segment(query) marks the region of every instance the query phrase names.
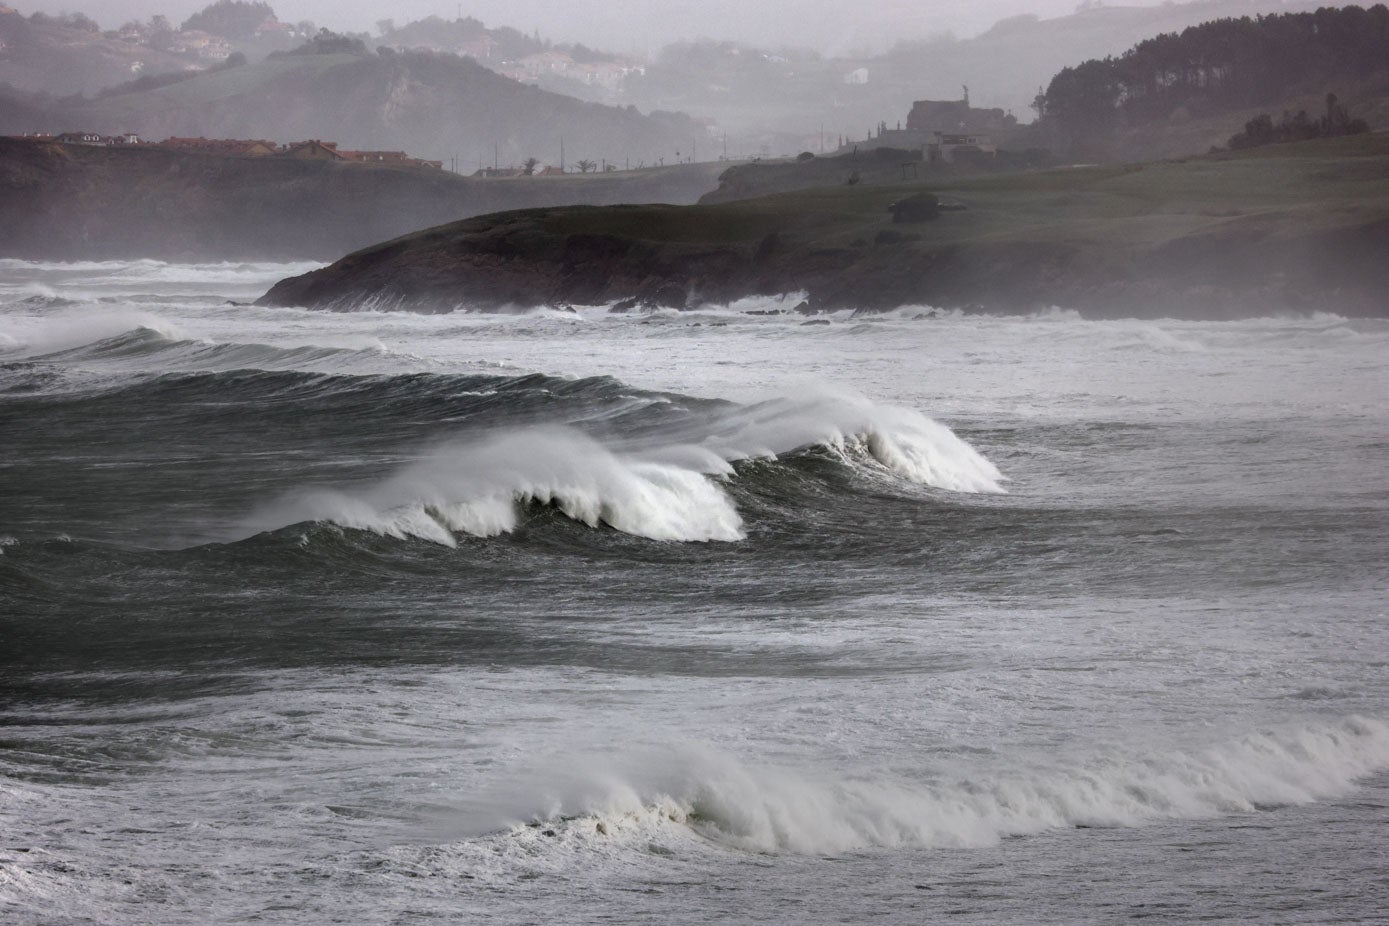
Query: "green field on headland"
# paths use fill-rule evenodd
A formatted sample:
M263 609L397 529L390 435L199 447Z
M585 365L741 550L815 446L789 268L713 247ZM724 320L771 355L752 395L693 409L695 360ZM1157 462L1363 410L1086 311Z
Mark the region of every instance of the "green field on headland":
M348 309L367 302L429 311L559 303L597 304L621 301L683 307L753 295L805 291L809 310L888 308L909 303L1018 312L1056 304L1098 315L1234 316L1288 310L1333 310L1362 316L1389 313L1389 134L1380 133L1150 163L941 178L922 185L823 187L748 200L693 206L628 206L549 208L484 216L419 232L350 255L325 269L280 283L265 298L266 303ZM923 189L936 194L947 210L931 221L895 224L888 206Z

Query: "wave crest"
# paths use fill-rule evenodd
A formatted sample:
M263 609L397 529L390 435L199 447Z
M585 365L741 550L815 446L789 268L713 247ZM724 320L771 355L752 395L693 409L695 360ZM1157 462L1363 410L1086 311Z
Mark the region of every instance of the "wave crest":
M854 393L823 388L810 389L804 397L772 399L721 415L707 428L708 436L699 441L730 460L763 457L772 458L817 444L843 452L861 449L888 470L910 482L951 491L974 493L1001 493L1005 478L995 465L951 429L911 409L880 405Z
M455 547L458 533L488 538L517 529L524 505L549 505L590 528L605 525L628 534L662 541L734 541L744 539L743 523L733 501L717 480L734 478L733 462L760 458L771 459L816 446L834 449L849 466L860 456L913 483L959 492L1000 492L1003 476L986 458L948 428L909 410L881 407L858 398L824 397L796 401L780 400L692 415L689 419L606 445L571 427L538 427L496 434L475 444L445 446L364 492L313 491L279 503L249 520L256 533L306 521L328 522L399 539L416 538Z
M656 540L699 541L735 541L743 538L742 522L730 498L708 477L732 474L728 463L697 448L686 448L679 463L616 453L577 431L563 428L537 428L496 436L477 445L445 447L365 493L316 492L275 510L273 518L253 518L260 530L308 520L325 521L401 539L416 538L455 547L455 531L485 538L517 529L521 504L553 505L571 519L595 528L602 523L629 534Z

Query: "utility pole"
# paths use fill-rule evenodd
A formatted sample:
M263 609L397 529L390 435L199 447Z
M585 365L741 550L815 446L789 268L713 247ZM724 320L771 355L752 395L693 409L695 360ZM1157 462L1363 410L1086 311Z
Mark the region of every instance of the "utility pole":
M565 150L563 138L561 136L560 141L560 170L562 174L565 170Z

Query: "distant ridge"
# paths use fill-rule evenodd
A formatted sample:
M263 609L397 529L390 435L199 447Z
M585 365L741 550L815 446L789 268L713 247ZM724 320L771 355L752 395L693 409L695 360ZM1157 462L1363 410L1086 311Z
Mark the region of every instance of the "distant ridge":
M251 137L286 142L303 138L332 138L351 148L407 151L428 159L446 161L457 156L461 165L517 164L530 157L552 164L583 159L625 167L676 161L706 129L686 117L672 113L644 115L633 109L587 103L531 87L492 72L468 58L423 52L367 52L359 46L320 43L301 53L273 56L259 62L210 70L170 84L49 107L47 125L0 124L0 130L15 134L41 129L53 132L80 129L103 133L132 132L149 137Z

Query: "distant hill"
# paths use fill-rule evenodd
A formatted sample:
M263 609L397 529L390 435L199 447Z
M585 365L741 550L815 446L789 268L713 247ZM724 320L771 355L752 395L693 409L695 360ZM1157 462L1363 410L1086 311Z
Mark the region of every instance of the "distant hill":
M416 156L447 161L457 155L461 165L516 164L529 157L558 165L562 151L569 165L583 159L626 167L671 162L706 130L686 117L587 103L521 84L459 56L421 52L367 51L354 41L322 36L299 52L274 55L260 62L203 72L172 84L123 92L52 108L46 126L0 125L0 130L15 133L41 128L57 131L135 132L147 137L188 136L265 138L283 142L307 138L333 140L353 148L405 150Z
M716 165L681 165L640 171L479 181L436 169L387 167L278 157L226 157L150 148L86 147L39 140L0 138L0 246L0 257L39 259L328 259L381 240L440 223L498 210L572 203L607 204L626 201L690 203L715 186Z
M130 21L115 29L106 29L82 12L53 16L37 13L26 16L16 11L0 12L0 85L23 94L38 94L50 97L90 94L137 79L197 70L222 62L235 53L255 61L272 52L293 49L318 31L311 23L281 24L268 4L243 0L218 0L177 27L160 14L144 22Z

